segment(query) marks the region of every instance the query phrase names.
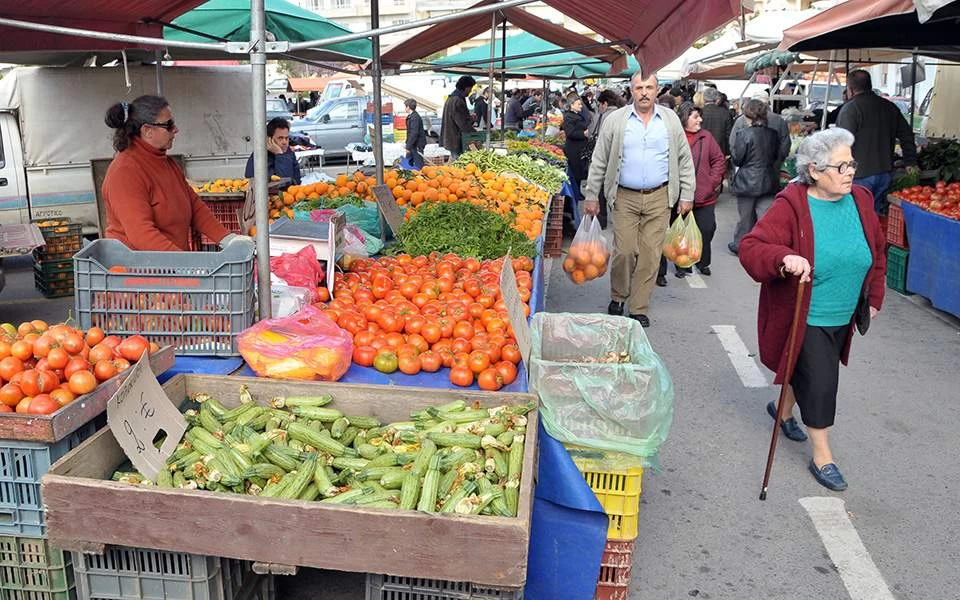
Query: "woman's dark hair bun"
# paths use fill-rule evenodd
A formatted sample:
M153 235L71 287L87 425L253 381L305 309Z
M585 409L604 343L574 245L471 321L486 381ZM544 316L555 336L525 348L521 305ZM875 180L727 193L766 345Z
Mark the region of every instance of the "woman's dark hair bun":
M107 126L113 129L117 129L122 128L126 121L125 114L122 103L119 102L109 107L106 113L104 121Z

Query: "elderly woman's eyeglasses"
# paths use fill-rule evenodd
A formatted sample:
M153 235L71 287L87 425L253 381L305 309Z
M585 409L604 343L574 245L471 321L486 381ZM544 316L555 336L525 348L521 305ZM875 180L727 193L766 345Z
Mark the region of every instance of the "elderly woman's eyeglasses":
M850 171L856 171L858 164L856 160L850 160L852 161L843 162L836 165L825 165L821 170L826 170L831 168L836 169L839 174L843 175Z
M168 131L172 131L175 127L175 123L173 118L172 118L164 122L156 122L144 123L150 126L162 128Z

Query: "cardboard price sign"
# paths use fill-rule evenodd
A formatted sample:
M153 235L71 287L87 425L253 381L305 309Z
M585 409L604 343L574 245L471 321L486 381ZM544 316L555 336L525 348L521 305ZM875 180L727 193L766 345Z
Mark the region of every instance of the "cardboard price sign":
M373 187L373 193L377 200L378 205L383 216L392 231L396 234L404 221L404 216L389 187L385 185L378 185Z
M515 274L513 269L511 256L508 254L504 259L504 264L501 271L500 282L501 295L506 306L510 323L517 341L518 346L525 364L529 364L529 359L532 347L531 333L520 296Z
M107 419L114 436L135 468L146 477L155 481L160 470L166 468L166 461L172 455L187 429L187 423L184 417L170 401L151 370L148 356L145 352L143 356L131 369L131 373L107 403ZM159 449L154 446L154 441L163 435L167 437Z

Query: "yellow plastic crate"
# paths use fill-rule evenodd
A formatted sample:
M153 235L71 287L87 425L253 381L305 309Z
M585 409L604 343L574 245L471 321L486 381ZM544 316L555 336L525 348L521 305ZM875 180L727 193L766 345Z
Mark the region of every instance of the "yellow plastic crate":
M638 536L639 501L642 489L642 480L643 468L639 466L614 469L609 468L603 461L581 457L574 455L574 461L586 481L609 517L608 540L632 540Z

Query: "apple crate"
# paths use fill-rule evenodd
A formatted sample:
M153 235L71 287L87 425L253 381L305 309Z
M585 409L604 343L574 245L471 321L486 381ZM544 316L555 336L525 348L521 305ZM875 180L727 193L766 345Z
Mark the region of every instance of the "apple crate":
M76 596L74 573L71 554L54 548L43 538L31 538L11 536L0 536L0 596L14 600L74 600Z
M156 599L199 600L240 600L253 597L261 585L261 577L252 572L252 563L232 559L138 548L111 546L103 555L72 552L72 557L80 598L103 600L151 600Z
M627 600L629 595L629 587L632 575L632 568L633 554L635 547L635 540L623 541L608 540L602 557L599 577L595 596L595 600Z
M246 194L242 192L221 194L203 193L199 194L200 198L211 211L220 223L231 233L241 233L240 223L238 217L238 213L245 204ZM191 250L211 252L220 249L217 244L198 231L193 231L191 238Z
M12 440L0 440L0 535L44 536L46 532L43 503L41 496L41 478L57 460L79 445L97 430L97 422L90 422L55 444Z
M235 244L218 252L167 252L133 251L117 240L103 239L93 242L74 256L76 289L75 312L81 329L98 326L108 333L124 336L140 334L161 346L173 346L177 355L238 356L237 339L242 331L253 324L255 314L254 247Z
M408 577L402 577L374 574L367 574L365 600L523 600L523 588L496 588L477 585L467 582L459 582Z
M907 242L905 222L902 207L897 204L890 204L888 207L886 233L887 242L899 248L904 249L909 247Z

